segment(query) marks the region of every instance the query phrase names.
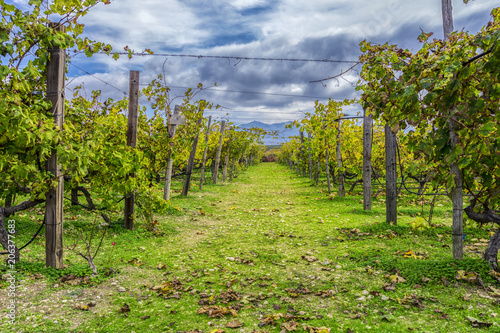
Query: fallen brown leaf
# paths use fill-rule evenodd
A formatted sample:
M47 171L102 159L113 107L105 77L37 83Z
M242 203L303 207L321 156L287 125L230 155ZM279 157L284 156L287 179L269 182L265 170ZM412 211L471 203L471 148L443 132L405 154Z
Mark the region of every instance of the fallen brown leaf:
M234 321L228 322L226 325L227 328L239 328L244 326L244 324L239 322L240 321L236 320Z
M128 304L127 303L123 303L125 304L119 309L119 313L123 313L130 312L130 308Z

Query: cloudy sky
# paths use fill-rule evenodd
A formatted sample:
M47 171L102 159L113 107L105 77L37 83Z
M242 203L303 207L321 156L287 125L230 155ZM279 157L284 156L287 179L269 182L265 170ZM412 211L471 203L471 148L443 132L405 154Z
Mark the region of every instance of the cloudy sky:
M98 4L82 21L85 25L85 35L90 38L111 44L115 50L122 50L126 46L138 52L145 49L153 50L155 56L137 56L130 60L124 57L117 61L101 54L88 59L84 54L73 56L68 77L69 87L83 83L88 91L100 89L105 97L120 98L128 91L129 70L140 70L141 84L145 85L162 73L166 73L166 82L172 89L171 97L183 94L187 87L195 87L200 83L207 87L218 85L198 94L196 99L205 99L223 107L222 111L208 113L220 118L227 118L236 123L246 123L255 120L270 123L300 119L304 112L313 112L315 99L325 103L329 98L340 99L356 97L355 85L358 80L358 72L352 71L340 79L317 83L309 82L338 74L352 66L359 56L359 43L365 39L378 43L390 42L415 51L420 47L417 38L421 31L434 32L434 37L442 38L441 0L435 0L203 0L112 0L109 5ZM471 0L467 6L460 0L453 0L455 29L476 32L489 21L491 9L499 5L498 0ZM306 61L239 59L226 57L281 59L301 59ZM20 5L28 0L11 0ZM352 114L358 111L357 107L346 111ZM194 58L187 55L210 56Z

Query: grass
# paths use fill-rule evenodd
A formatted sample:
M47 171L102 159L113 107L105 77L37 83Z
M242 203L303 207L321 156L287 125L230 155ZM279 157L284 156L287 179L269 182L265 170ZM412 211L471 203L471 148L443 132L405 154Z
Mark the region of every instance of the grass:
M451 207L446 199L440 199L434 213L434 228L427 228L420 223L422 208L413 196L401 196L398 226L386 224L383 197L374 200L371 212L363 211L360 193L340 199L276 163L265 163L250 168L231 184L206 185L201 192L194 186L188 197L173 195L170 214L157 217L159 232L147 231L145 223L137 223L135 231L128 231L114 223L95 262L101 271L100 277L76 283L61 282L61 277L73 274L77 277L89 274L83 259L66 250L64 271L44 268L44 237L40 237L22 253L22 261L18 266L18 317L13 327L3 318L2 326L10 332L232 332L279 332L283 331L332 332L476 332L480 326L484 331L499 332L498 320L500 288L481 257L491 230L466 226L465 257L461 262L451 259ZM36 210L15 216L23 243L39 225L40 211ZM67 209L66 228L90 223L94 217L79 209ZM462 270L480 277L484 287L471 279L457 279L457 273ZM0 290L0 302L7 302L6 292ZM70 244L74 235L69 232L64 241ZM174 183L174 191L180 191L181 183Z

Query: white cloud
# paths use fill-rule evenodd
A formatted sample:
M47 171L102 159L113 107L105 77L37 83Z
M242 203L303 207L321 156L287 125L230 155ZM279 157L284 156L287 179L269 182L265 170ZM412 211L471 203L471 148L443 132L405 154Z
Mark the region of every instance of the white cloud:
M180 48L197 43L208 37L209 32L199 27L200 19L186 6L181 1L171 0L147 0L143 1L129 0L114 1L109 5L100 5L92 10L82 21L86 26L92 29L90 34L91 38L105 42L109 42L114 48L120 48L128 45L131 49L142 50L146 48Z
M437 39L441 34L441 9L439 0L406 1L396 0L316 0L312 1L294 0L214 0L210 1L192 0L116 0L109 6L98 5L84 20L90 38L110 43L119 50L126 45L137 51L149 48L158 53L172 53L214 55L229 55L245 57L326 59L355 60L359 54L358 43L363 39L393 43L412 48L419 48L416 38L421 28L427 31L434 30ZM201 82L208 87L215 82L221 84L221 89L291 95L322 96L339 99L356 97L357 93L351 85L359 79L354 71L341 79L326 82L326 87L318 83L313 84L308 81L334 76L352 65L347 64L301 63L215 59L170 58L152 57L134 57L131 61L125 58L118 61L100 55L90 59L80 56L73 61L80 66L98 67L106 81L115 83L127 91L128 69L141 69L141 83L146 84L165 70L168 85L194 87ZM209 92L199 97L240 112L230 112L231 120L251 121L251 117L266 122L296 119L301 115L298 110L313 111L314 99L258 94ZM471 1L466 7L461 1L454 0L454 17L462 24L468 24L467 30L475 31L487 21L487 13L498 4L496 0ZM95 79L82 77L89 80L85 87L104 89L103 95L120 96L119 92ZM172 95L184 93L182 89L175 89ZM251 112L269 110L269 114ZM357 111L359 107L353 107L349 111Z
M263 0L225 0L228 4L234 7L238 10L242 10L266 5L267 1Z

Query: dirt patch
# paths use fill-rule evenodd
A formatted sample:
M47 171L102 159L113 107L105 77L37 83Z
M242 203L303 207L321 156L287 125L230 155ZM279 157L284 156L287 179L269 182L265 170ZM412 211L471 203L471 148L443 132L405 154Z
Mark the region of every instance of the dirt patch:
M85 322L89 316L93 317L117 313L119 308L112 303L116 296L121 294L133 297L138 301L147 299L154 296L151 292L141 287L137 280L149 285L161 279L163 272L135 267L122 267L119 274L98 285L80 285L76 286L66 283L50 283L44 278L36 280L25 279L18 281L16 298L17 306L17 316L16 323L35 328L41 326L44 322L49 320L54 323L60 323L70 329L75 329ZM5 309L10 299L7 298L7 293L1 292L0 297L0 308Z

